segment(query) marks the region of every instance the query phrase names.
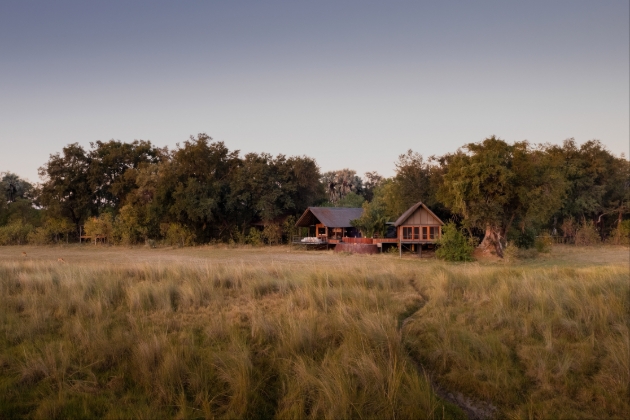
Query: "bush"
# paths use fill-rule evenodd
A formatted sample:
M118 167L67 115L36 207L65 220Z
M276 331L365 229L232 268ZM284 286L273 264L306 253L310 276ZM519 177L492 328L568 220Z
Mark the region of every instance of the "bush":
M68 241L69 234L74 231L74 225L67 220L63 219L50 218L45 221L44 225L35 229L28 234L28 243L36 245L45 245L54 243L58 243L64 239Z
M264 226L262 233L262 238L270 245L278 244L282 242L282 228L277 224L272 223Z
M263 242L262 232L255 228L251 228L247 237L246 240L247 243L254 246L260 246Z
M387 251L387 253L394 254L398 255L400 251L399 250L398 246L390 246Z
M90 236L94 240L97 236L103 237L108 241L112 239L113 225L113 220L112 215L108 213L104 213L98 217L93 217L87 220L84 225L84 231L86 236Z
M115 242L120 244L129 245L135 244L147 239L148 229L140 223L140 218L137 209L130 205L124 205L121 209L113 224L113 237Z
M189 246L194 244L195 234L190 231L189 229L184 226L177 223L171 223L169 224L162 224L160 227L162 235L164 235L165 239L165 243L172 246L176 246L180 247Z
M534 247L536 240L536 236L535 232L531 229L526 229L523 231L519 231L513 243L517 247L523 249L529 249Z
M575 236L575 244L581 246L590 246L602 243L601 242L601 239L599 234L596 229L592 221L585 221L577 230Z
M20 220L18 220L0 228L0 245L21 245L27 243L27 238L29 234L33 229L33 225L24 223Z
M630 220L625 220L620 223L618 227L613 230L611 235L610 242L616 245L630 245Z
M38 227L29 233L27 239L29 244L38 245L45 245L53 243L53 234L45 227Z
M436 251L436 256L447 261L474 261L472 256L474 249L472 242L468 239L459 231L454 223L449 223L443 226L441 239L438 242L438 248Z
M534 244L537 251L541 253L550 253L553 244L553 240L551 236L549 234L545 233L535 239L535 244Z
M507 244L504 250L504 260L508 262L512 262L518 260L528 259L532 259L537 257L539 251L534 248L525 249L519 247L512 241Z

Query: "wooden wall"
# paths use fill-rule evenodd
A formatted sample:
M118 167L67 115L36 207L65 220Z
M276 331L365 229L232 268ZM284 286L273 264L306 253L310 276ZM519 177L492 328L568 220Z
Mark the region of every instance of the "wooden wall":
M421 205L402 225L406 226L413 225L440 225L440 222L423 207Z

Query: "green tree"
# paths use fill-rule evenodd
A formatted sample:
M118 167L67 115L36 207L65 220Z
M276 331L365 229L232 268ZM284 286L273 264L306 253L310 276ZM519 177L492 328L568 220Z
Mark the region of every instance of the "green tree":
M382 176L375 171L370 172L365 172L364 177L362 192L363 197L370 203L374 198L374 194L377 188L380 187L385 180Z
M27 181L12 173L8 172L4 173L0 173L0 226L4 226L11 222L19 220L22 224L39 225L41 217L41 211L35 207L37 189Z
M230 185L231 193L229 199L230 208L238 215L237 223L242 226L243 232L254 221L261 220L267 223L279 216L293 210L295 206L292 195L296 188L296 184L292 182L289 169L286 164L286 159L282 154L275 158L265 153L261 154L249 153L242 160L233 174Z
M356 175L356 171L346 168L334 171L328 171L321 176L321 181L326 191L328 201L333 206L338 206L338 202L344 198L349 193L361 194L363 190L363 182L361 178Z
M169 173L167 180L161 176L160 180L165 182L166 190L160 193L163 205L167 205L168 213L173 222L179 223L190 230L198 241L206 242L214 237L229 233L230 227L229 211L227 204L230 193L230 178L237 169L240 162L238 151L230 152L223 142L214 142L208 135L201 133L196 138L192 137L172 153L171 164L167 169Z
M566 181L566 194L563 198L561 206L554 216L555 222L553 226L563 224L569 219L579 220L583 225L586 220L592 220L602 236L622 221L624 216L630 212L630 163L624 157L618 158L613 155L597 140L591 140L578 147L574 139L564 140L563 146L548 146L545 151L553 161L559 166Z
M90 187L94 196L95 203L100 209L107 208L112 208L117 211L124 203L126 197L136 186L136 171L143 165L157 163L166 151L155 148L150 142L136 140L130 143L124 143L119 141L111 140L107 142L98 141L90 144L92 149L88 155L90 162L89 173L88 171Z
M463 262L468 261L473 261L473 255L474 247L470 239L466 238L462 232L457 227L454 223L450 222L443 226L442 231L442 236L438 241L438 247L436 251L436 256L447 261L459 261Z
M39 170L39 174L43 181L39 198L40 203L56 216L67 218L75 225L75 230L78 234L81 223L90 216L98 214L98 208L90 184L89 174L91 159L82 147L75 143L63 148L62 153L51 155L48 161Z
M511 145L493 136L480 143L469 143L454 153L443 156L440 160L444 171L443 180L438 191L438 198L454 212L461 216L465 227L482 229L485 233L484 239L479 246L483 248L494 247L497 255L502 256L507 234L512 225L516 223L524 229L532 223L544 221L559 208L565 187L563 179L544 157L544 153L533 151L527 142L521 142Z
M384 207L381 202L377 200L373 200L372 202L365 201L362 206L363 212L360 218L351 221L351 225L361 231L364 237L373 238L375 233L383 237L385 236L387 218Z

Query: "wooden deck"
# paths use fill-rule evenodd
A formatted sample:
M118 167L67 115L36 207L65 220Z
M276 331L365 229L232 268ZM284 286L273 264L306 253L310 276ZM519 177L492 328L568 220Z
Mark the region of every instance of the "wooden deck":
M406 239L400 240L397 238L358 238L344 237L339 239L327 238L322 237L318 238L320 242L304 242L305 237L293 237L292 244L309 245L318 245L346 243L349 244L365 244L369 245L376 244L397 244L402 243L403 245L418 244L435 244L437 239L427 240L416 240Z

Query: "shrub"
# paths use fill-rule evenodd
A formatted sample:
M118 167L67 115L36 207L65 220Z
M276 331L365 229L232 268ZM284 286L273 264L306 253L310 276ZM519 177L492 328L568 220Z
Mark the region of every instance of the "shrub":
M399 254L400 251L399 250L398 246L390 246L387 251L387 253L394 254Z
M561 228L564 237L568 237L571 238L575 237L578 228L577 224L573 218L569 217L568 219L564 220L561 226Z
M526 229L523 231L519 231L514 241L514 245L519 248L524 249L529 249L535 247L536 236L535 232L531 229Z
M260 246L263 241L262 232L255 228L251 228L248 235L247 234L246 242L251 245L256 246Z
M447 261L474 261L472 256L474 249L474 247L469 239L468 239L459 231L454 223L449 223L443 226L441 239L438 242L438 248L436 251L436 256Z
M110 213L104 213L98 217L94 217L90 218L86 221L84 225L85 235L94 238L98 236L102 236L110 240L112 236L113 228L113 219Z
M140 223L140 220L137 209L130 205L124 205L121 209L114 222L113 229L113 235L115 242L127 245L131 245L140 242L144 239L146 243L148 229Z
M270 245L281 243L282 239L282 228L277 224L272 223L264 226L264 228L261 234L262 238Z
M29 244L38 245L45 245L49 244L53 242L53 236L49 230L45 227L38 227L29 233L27 239Z
M517 260L530 259L536 258L539 251L535 248L524 249L517 246L514 242L510 241L507 245L504 250L504 260L508 262L512 262Z
M610 242L617 245L630 245L630 220L625 220L620 223L618 227L614 229L611 235Z
M295 224L297 220L295 216L290 216L289 215L282 225L282 230L287 239L287 242L291 242L293 238L292 237L299 234L299 229L301 228L297 228L296 229Z
M601 243L600 237L592 221L585 221L577 230L575 236L575 244L582 246L590 246L595 245Z
M551 236L549 234L545 233L535 239L535 244L534 244L537 251L541 253L550 253L553 244L553 240Z
M378 234L381 237L385 236L387 227L386 223L388 219L386 215L384 206L374 201L372 202L364 202L362 206L363 212L359 218L351 221L352 226L360 230L365 237L370 238L374 237L374 234Z
M24 223L20 220L18 220L0 228L0 245L21 245L27 243L27 238L29 234L33 229L33 225Z
M160 228L162 234L165 238L165 243L172 246L176 246L180 247L189 246L194 244L195 235L189 229L184 226L177 223L171 223L169 224L162 224Z
M228 243L232 246L237 244L242 245L247 243L247 236L244 232L240 231L236 226L232 228L232 229Z

